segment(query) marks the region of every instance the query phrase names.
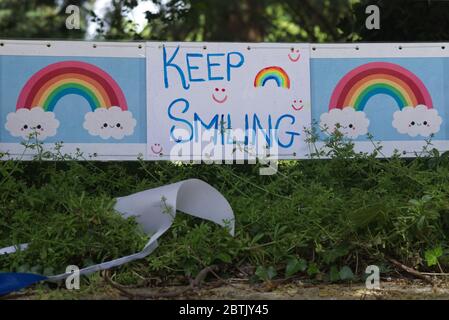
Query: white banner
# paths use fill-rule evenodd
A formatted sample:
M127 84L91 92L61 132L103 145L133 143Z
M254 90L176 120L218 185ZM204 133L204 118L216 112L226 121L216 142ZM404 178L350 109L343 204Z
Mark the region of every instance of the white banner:
M147 47L148 101L148 157L155 159L188 160L252 159L256 156L270 155L282 159L294 159L304 157L307 151L303 130L304 126L310 126L309 45L288 44L198 43L149 43Z
M59 158L64 154L70 154L78 160L88 159L97 160L136 160L139 154L146 154L146 79L145 66L146 56L144 43L129 43L66 41L10 41L2 41L0 48L0 151L15 159L31 159L35 156L50 151Z
M312 118L319 126L321 138L324 139L335 130L338 123L340 132L347 138L353 140L356 151L371 152L378 146L383 146L378 156L387 157L397 152L402 156L411 157L425 153L434 147L443 152L449 150L449 134L447 127L449 101L448 97L449 45L444 43L366 44L323 44L311 46L311 58Z
M364 44L188 43L129 43L66 41L30 41L0 40L0 152L8 154L2 158L31 159L37 154L52 151L54 160L62 159L68 153L78 160L135 160L140 157L147 160L202 160L208 163L216 160L295 159L310 158L310 151L323 145L322 141L338 126L346 138L353 140L358 151L372 151L378 142L384 147L381 156L389 156L397 150L404 156L414 156L429 144L441 151L449 151L449 131L446 124L449 115L448 98L449 47L448 43ZM320 137L316 146L308 145L305 129L314 126Z

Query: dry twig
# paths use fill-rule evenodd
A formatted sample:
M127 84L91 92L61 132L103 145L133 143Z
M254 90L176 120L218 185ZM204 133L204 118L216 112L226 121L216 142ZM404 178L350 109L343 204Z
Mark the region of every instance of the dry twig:
M407 266L392 258L388 258L388 260L394 264L397 267L414 276L417 278L421 279L433 285L434 283L432 279L428 276L412 268Z
M195 290L200 287L202 283L205 279L209 273L216 273L213 271L219 268L214 265L205 268L201 270L195 278L191 282L189 286L180 287L175 290L162 292L161 291L145 293L138 293L132 292L125 286L119 284L113 281L109 276L107 272L104 273L104 278L106 282L125 296L131 299L153 299L174 298ZM218 281L218 285L222 285L222 281ZM217 283L213 285L216 287Z

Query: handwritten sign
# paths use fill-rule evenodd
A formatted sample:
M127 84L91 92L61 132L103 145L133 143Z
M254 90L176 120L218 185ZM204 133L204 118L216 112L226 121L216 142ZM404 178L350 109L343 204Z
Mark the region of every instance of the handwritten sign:
M304 127L310 126L309 50L307 45L289 44L243 44L181 43L151 43L147 45L148 103L148 157L158 159L246 159L252 156L269 153L280 158L298 158L306 152Z

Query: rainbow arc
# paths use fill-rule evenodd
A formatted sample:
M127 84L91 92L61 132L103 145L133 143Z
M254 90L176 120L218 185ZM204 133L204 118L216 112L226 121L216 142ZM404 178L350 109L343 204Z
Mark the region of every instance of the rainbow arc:
M365 64L354 69L345 75L339 82L333 92L328 109L352 107L359 111L363 111L371 97L381 94L385 94L393 98L400 110L408 106L415 107L418 105L424 105L428 108L433 108L432 98L424 84L416 75L399 65L393 63L381 62L374 62Z
M93 111L99 108L109 108L113 106L120 107L123 111L128 109L125 97L121 89L114 79L107 73L94 65L88 63L77 61L65 61L52 64L42 69L36 73L27 81L20 94L15 109L41 107L46 111L53 111L60 99L67 95L72 94L78 95L85 98Z
M278 87L289 89L290 87L290 80L288 75L285 70L280 67L276 66L270 66L272 67L267 67L259 71L255 78L254 83L254 87L264 87L268 81L275 81Z

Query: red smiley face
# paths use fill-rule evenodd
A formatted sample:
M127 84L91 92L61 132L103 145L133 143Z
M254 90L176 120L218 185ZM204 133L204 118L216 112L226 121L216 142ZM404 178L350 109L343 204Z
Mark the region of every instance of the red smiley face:
M292 106L292 107L295 111L299 111L303 109L304 107L303 100L294 100L291 106Z
M293 62L295 62L299 61L299 60L301 56L300 52L299 54L299 49L296 49L292 48L290 53L288 55L289 60Z
M215 87L214 92L212 95L212 99L216 102L220 104L225 103L228 97L228 96L226 93L226 89L224 88L216 88Z

